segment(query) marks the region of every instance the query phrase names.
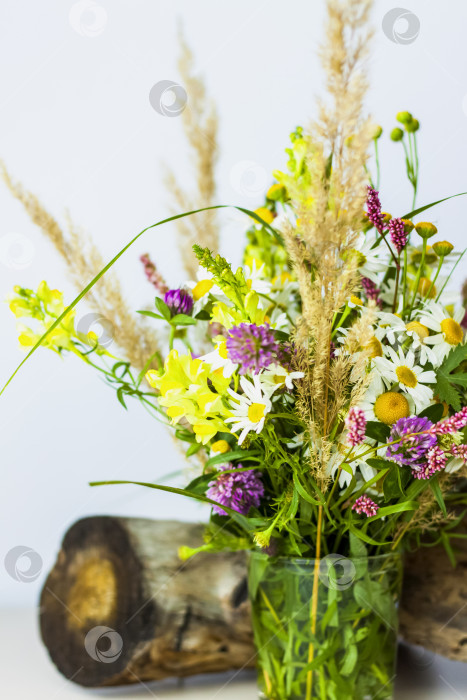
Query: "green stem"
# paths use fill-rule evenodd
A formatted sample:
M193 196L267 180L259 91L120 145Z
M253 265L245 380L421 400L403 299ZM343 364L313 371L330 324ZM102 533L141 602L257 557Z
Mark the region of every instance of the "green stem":
M374 139L375 154L376 166L377 178L376 189L379 190L380 186L380 166L379 157L378 144L378 140Z
M411 317L416 298L424 264L425 262L427 246L427 240L425 237L423 240L423 245L422 256L417 274L415 281L414 291L410 308L409 313L409 322Z
M425 298L429 299L436 282L444 262L444 256L441 256L439 261L437 270Z
M404 257L403 280L403 312L405 313L406 304L407 288L407 278L408 256L407 250L408 244L408 240L404 250Z

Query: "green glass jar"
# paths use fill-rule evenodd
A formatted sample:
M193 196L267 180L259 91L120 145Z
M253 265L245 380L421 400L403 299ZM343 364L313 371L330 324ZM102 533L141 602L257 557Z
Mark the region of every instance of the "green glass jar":
M260 698L275 700L389 700L393 697L398 625L398 608L402 579L402 559L398 553L370 557L354 558L331 554L319 560L273 557L253 551L249 563L249 591L252 607L252 621L256 647Z

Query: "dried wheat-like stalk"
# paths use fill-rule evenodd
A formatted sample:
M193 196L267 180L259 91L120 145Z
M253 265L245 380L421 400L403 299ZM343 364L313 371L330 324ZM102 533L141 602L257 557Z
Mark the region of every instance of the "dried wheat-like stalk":
M187 105L182 114L182 122L196 173L196 187L194 193L188 193L179 186L175 174L170 170L166 177L166 185L172 196L174 203L174 212L186 211L210 206L215 203L216 188L214 175L218 156L218 145L217 140L218 122L217 113L214 103L208 98L203 80L195 74L193 55L180 30L181 52L178 65L182 80L188 96ZM183 264L186 272L190 279L194 279L198 268L198 263L192 251L192 244L197 243L212 250L218 250L219 244L217 215L215 211L207 211L188 218L177 220L176 224Z
M105 267L105 262L96 246L82 231L77 229L68 218L68 231L66 232L44 207L35 195L25 190L21 184L13 180L4 164L0 163L1 174L10 191L23 206L33 223L37 225L52 243L65 261L71 277L79 292ZM86 297L87 302L104 320L112 326L113 338L124 354L129 363L137 370L143 369L148 360L158 349L158 336L127 306L118 280L110 271L102 277Z
M361 223L366 194L365 164L372 133L370 121L363 117L363 99L368 85L361 67L370 36L367 28L371 0L359 0L351 3L344 0L328 0L328 20L325 40L320 55L326 77L327 99L320 103L318 120L310 125L306 135L308 168L311 175L311 185L288 190L299 222L296 231L284 230L284 238L299 282L303 308L297 331L297 342L309 349L306 375L299 388L298 410L309 434L312 472L325 488L327 463L331 450L330 432L334 422L342 409L362 396L367 384L367 373L363 371L359 380L353 366L355 359L341 357L331 358L332 320L358 286L357 262L354 250ZM367 361L363 348L370 338L374 311L367 310L349 340L360 353L358 362L364 365Z

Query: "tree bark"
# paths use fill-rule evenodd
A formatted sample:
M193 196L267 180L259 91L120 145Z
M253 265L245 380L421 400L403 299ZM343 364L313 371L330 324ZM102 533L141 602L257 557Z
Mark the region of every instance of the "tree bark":
M181 545L200 546L203 526L179 522L107 517L92 517L77 521L65 535L60 552L41 594L40 623L42 638L54 663L63 675L81 685L99 687L230 670L254 666L255 658L248 603L245 553L201 553L183 563L177 556ZM457 569L452 567L443 548L423 549L407 558L403 597L400 613L402 635L407 642L420 645L451 659L467 662L467 540L457 540L459 544Z
M255 657L247 597L246 560L244 553L201 553L184 563L177 557L180 545L199 546L202 542L203 526L170 521L156 521L128 518L92 517L77 521L66 534L56 562L43 588L40 604L40 626L42 638L54 663L64 676L84 686L119 685L176 676L181 677L202 673L217 672L254 666Z

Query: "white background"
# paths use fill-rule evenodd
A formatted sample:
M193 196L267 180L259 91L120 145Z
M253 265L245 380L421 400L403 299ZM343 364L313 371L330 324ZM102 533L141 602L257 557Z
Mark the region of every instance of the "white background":
M158 80L177 79L177 20L182 17L189 42L219 110L221 155L218 170L218 202L258 207L273 168L284 167L289 132L314 114L314 97L321 87L321 76L316 51L323 27L324 2L238 0L233 4L213 1L101 0L79 18L79 4L61 0L3 0L0 6L0 153L13 173L62 221L68 207L74 220L90 233L108 259L137 231L169 214L169 198L163 186L163 163L169 163L185 186L192 182L180 119L161 116L149 105L148 92ZM0 399L1 501L0 556L16 545L28 545L41 554L45 571L51 566L64 530L80 516L103 513L196 519L205 516L202 508L172 496L130 487L88 488L89 480L118 478L153 480L184 465L168 433L135 405L126 413L94 373L72 357L62 360L44 349L30 360ZM370 63L371 81L368 109L386 130L381 145L383 166L382 207L398 216L410 209L409 189L404 180L402 148L387 139L397 111L409 108L420 120L421 175L419 205L467 189L467 97L465 33L467 7L462 0L452 0L443 4L404 0L404 6L419 16L420 36L407 46L392 42L382 33L381 20L395 4L384 0L375 3L374 20L376 30ZM28 265L0 260L0 297L4 299L15 283L34 288L42 279L74 296L61 260L0 183L0 238L13 233L27 241ZM154 296L141 271L138 256L148 249L173 287L184 281L173 226L148 233L116 267L133 308L141 308ZM431 215L441 234L461 248L466 241L466 200L459 198L438 207ZM14 319L5 303L0 306L1 350L0 379L3 384L23 356L17 345ZM34 605L43 577L27 585L15 581L0 568L0 600L3 605ZM222 212L222 228L222 252L238 262L246 220L241 215ZM257 178L246 194L233 175L243 161L254 161ZM459 270L454 283L460 285L464 271Z

